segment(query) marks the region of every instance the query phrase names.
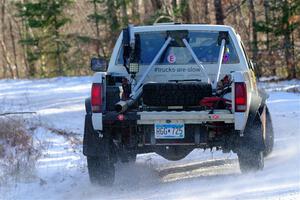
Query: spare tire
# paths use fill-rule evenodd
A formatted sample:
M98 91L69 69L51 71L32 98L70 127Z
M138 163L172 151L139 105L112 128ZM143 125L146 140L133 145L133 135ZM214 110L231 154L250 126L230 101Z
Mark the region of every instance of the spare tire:
M209 97L212 96L212 88L211 84L199 82L183 82L179 83L148 83L143 86L143 96L142 94L144 104L150 106L195 106L199 105L199 101L205 97Z

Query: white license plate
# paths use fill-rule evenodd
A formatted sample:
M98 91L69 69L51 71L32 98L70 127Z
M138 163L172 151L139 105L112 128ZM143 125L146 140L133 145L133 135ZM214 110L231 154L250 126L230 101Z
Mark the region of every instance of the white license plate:
M155 133L155 139L180 139L184 138L185 133L184 128L184 124L156 124L154 125Z

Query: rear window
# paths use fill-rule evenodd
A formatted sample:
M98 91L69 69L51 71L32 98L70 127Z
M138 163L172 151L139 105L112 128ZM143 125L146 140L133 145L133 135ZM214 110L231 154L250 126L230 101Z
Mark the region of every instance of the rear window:
M220 46L217 44L219 32L189 31L188 41L194 52L198 58L200 62L204 63L211 64L217 63ZM137 33L140 37L141 44L141 51L139 64L143 65L147 65L151 63L154 58L157 54L164 43L167 37L167 32L145 32L143 33ZM182 47L169 45L165 50L159 59L157 64L166 65L171 64L173 65L196 64L192 56L189 51L186 47ZM223 59L223 64L231 64L240 63L235 49L230 39L229 43L226 47ZM123 64L123 60L122 56L123 52L121 47L118 57L117 62L119 64Z

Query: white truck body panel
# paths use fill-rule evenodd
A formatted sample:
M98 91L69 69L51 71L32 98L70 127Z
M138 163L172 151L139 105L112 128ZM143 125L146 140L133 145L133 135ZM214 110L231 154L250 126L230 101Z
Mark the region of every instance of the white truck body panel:
M234 101L232 103L232 114L223 112L214 114L214 117L205 111L185 112L138 112L142 119L138 121L138 124L153 124L160 120L168 119L184 121L186 123L200 123L210 121L225 121L225 123L234 123L235 130L239 130L242 132L244 130L249 112L250 101L251 97L251 92L257 92L256 84L251 81L251 75L246 56L242 50L242 46L240 36L236 34L235 30L231 27L223 25L196 25L192 24L176 25L165 25L143 26L133 27L133 33L178 30L201 31L210 31L214 32L219 31L227 31L234 46L239 59L239 63L233 64L222 64L220 79L221 79L227 74L232 74L234 82L245 82L247 86L248 100L247 104L248 104L246 112L234 112ZM144 82L167 82L175 79L179 80L186 79L200 79L203 81L207 81L207 79L197 64L192 64L183 72L179 69L187 68L187 65L155 65L146 78ZM116 62L122 43L122 32L116 42L116 43L112 53L108 68L107 73L116 76L124 76L131 79L124 66ZM213 64L203 64L207 74L211 80L215 80L218 69L217 63ZM95 130L102 130L102 113L92 113L93 125ZM147 69L148 65L140 65L139 71L136 75L135 81L138 81ZM94 83L102 83L104 73L95 73L93 80ZM232 100L234 100L234 93L235 92L231 92ZM215 115L218 115L218 120L214 119ZM234 91L234 86L233 86L231 91Z
M92 121L93 127L95 130L99 130L102 131L103 129L102 113L93 113L92 117Z
M214 114L209 114L209 111L176 111L146 112L139 112L140 118L137 123L140 124L147 124L162 123L166 123L166 120L173 123L197 124L198 124L215 121L221 121L227 123L233 123L234 121L234 115L228 111L226 110L215 110Z
M211 25L199 25L188 24L184 25L156 25L154 29L153 26L146 26L134 27L133 29L135 33L144 32L149 32L173 30L208 31L228 31L236 50L236 52L239 58L239 63L235 64L222 64L221 74L220 78L224 77L224 75L234 71L248 71L248 66L247 61L245 56L241 49L241 42L234 29L228 26L220 25L221 26ZM196 78L203 80L207 79L196 64L192 64L188 66L193 70L183 72L177 69L187 67L186 65L181 66L179 65L173 65L171 69L175 69L175 72L171 72L174 70L169 70L167 74L163 69L170 67L170 65L156 65L150 73L145 81L164 82L174 79L178 78L182 79L191 78L189 79ZM112 74L119 74L123 76L128 76L126 69L121 65L116 63L122 41L122 32L117 41L112 54L107 72L107 73ZM210 79L214 81L217 74L218 68L217 63L215 64L203 64ZM137 75L137 82L139 79L145 71L148 65L145 66L141 65L139 73Z
M103 124L102 117L102 113L93 113L92 116L92 120L93 128L96 130L101 130L99 131L103 130ZM107 74L104 72L98 72L93 75L93 80L92 78L93 83L99 83L103 84L103 79L104 79L103 77Z

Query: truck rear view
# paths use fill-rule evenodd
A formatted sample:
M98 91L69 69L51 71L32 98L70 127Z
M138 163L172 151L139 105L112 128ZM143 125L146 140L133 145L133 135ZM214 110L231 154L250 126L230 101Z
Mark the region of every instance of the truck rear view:
M106 72L95 72L90 98L86 100L86 109L85 130L83 150L87 158L90 178L93 183L104 184L112 184L114 179L114 163L118 161L127 162L134 161L138 153L154 152L169 160L178 160L183 158L196 148L210 149L214 148L227 152L233 151L238 154L241 172L255 171L263 168L264 155L268 155L272 151L273 143L273 133L271 121L265 102L267 95L257 90L252 63L248 60L239 37L231 27L207 25L155 25L157 26L134 27L130 26L122 31L116 44ZM92 68L97 69L103 65L100 59L93 59Z

